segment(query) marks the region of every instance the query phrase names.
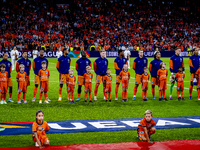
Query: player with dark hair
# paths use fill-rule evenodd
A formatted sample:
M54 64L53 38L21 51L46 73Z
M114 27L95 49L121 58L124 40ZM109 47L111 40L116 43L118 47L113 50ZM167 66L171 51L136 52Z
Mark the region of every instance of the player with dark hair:
M120 75L119 75L123 68L124 64L127 64L127 60L124 56L124 52L120 49L118 52L118 57L116 57L116 59L114 61L114 67L116 71L116 79L115 94L115 100L118 100L118 89L121 82L121 80Z
M71 62L71 60L69 56L67 56L69 52L69 50L65 48L63 50L63 56L59 57L57 61L56 67L59 73L59 80L60 84L59 89L59 97L58 101L61 101L62 100L61 96L62 92L63 84L66 84L67 87L67 80L69 73L70 66Z
M86 52L84 51L82 51L81 54L82 57L77 60L76 63L76 68L78 75L78 82L77 80L78 88L78 98L75 100L78 101L80 100L80 98L82 85L84 85L84 77L83 77L86 72L86 67L89 66L91 67L91 61L87 58L86 57Z
M156 51L154 54L154 60L151 61L149 66L149 70L151 74L151 81L152 89L151 87L152 92L153 100L155 100L155 85L159 85L159 81L157 77L157 72L160 68L160 62L161 64L162 60L160 60L161 55L159 51Z

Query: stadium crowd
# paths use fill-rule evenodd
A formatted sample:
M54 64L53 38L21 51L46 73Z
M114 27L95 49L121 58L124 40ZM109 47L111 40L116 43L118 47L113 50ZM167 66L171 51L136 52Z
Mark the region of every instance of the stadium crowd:
M200 25L199 24L198 15L191 16L190 11L183 11L174 5L175 0L164 2L160 0L153 2L147 0L139 1L132 1L126 0L122 1L118 0L104 0L100 1L84 0L76 0L70 1L67 8L61 9L56 6L56 2L50 1L48 2L43 0L25 1L11 0L9 1L1 1L2 5L0 12L0 50L7 51L12 49L16 45L19 50L33 50L37 46L41 49L54 51L54 50L66 48L72 50L100 50L103 46L105 50L117 50L120 48L125 50L126 45L131 50L137 50L152 51L157 47L161 50L173 50L177 47L180 47L182 51L189 50L200 45L199 36Z

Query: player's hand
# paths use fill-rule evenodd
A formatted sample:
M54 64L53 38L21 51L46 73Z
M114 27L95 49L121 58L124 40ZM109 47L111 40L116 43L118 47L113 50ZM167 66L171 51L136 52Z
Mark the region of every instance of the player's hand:
M46 148L43 146L39 146L40 149Z
M38 131L42 131L42 127L40 125L37 129Z
M154 143L151 141L146 141L149 143Z

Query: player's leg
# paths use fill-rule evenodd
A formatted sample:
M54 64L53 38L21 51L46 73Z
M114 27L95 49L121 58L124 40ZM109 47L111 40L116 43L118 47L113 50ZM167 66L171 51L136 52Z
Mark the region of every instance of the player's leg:
M151 135L156 133L156 128L155 127L151 127L148 133L149 137L149 139Z
M134 91L133 100L136 100L137 89L139 85L140 84L135 84Z
M18 91L18 95L17 93L18 100L18 104L21 104L21 97L20 99L21 95L21 92L19 88Z
M125 101L127 101L127 94L128 88L125 88Z
M140 140L146 142L147 140L144 134L144 131L138 131L137 136Z
M75 100L78 101L80 100L81 93L82 85L78 85L78 98Z
M95 102L97 100L97 96L96 98L98 91L99 83L96 83L94 93L94 98Z
M106 103L108 100L107 95L108 97L108 86L106 86L105 93L105 99Z
M116 75L116 80L115 93L115 100L118 100L118 94L119 86L121 82L121 80L119 76L120 75Z
M63 84L60 84L59 87L59 97L58 101L61 101L62 100L61 96L62 92Z
M12 101L11 96L12 98L12 85L13 87L12 83L12 79L10 78L8 78L8 80L7 84L8 82L7 86L9 87L9 97L8 102L13 102L15 101Z
M172 100L172 95L173 89L175 82L172 82L170 88L170 100Z
M35 82L34 80L35 85L34 89L32 102L36 101L35 100L35 99L37 92L38 85L40 84L39 76L37 75L35 75Z
M49 146L50 144L49 140L45 140L47 141L44 141L43 145L45 146Z
M190 84L189 91L189 99L192 99L192 95L193 87L193 78L195 77L194 74L191 74Z
M125 90L126 90L123 82L122 84L122 102L124 102L125 98Z
M85 90L84 88L85 94L85 102L87 102L87 95L88 91L87 84L85 84Z
M106 91L105 93L106 88L106 84L102 81L103 83L103 87L104 99L105 101L106 94L105 96Z
M200 88L197 88L197 99L200 100Z

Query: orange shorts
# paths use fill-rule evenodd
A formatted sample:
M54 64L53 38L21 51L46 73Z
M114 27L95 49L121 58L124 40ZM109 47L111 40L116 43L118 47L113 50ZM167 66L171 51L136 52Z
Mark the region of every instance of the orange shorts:
M68 84L67 91L68 93L72 92L70 93L74 93L74 90L75 86L70 84Z
M122 88L126 88L127 90L129 83L129 81L127 80L122 80Z
M69 74L61 74L60 72L59 77L60 84L66 84L67 82L67 78Z
M8 91L8 87L6 81L5 83L1 83L0 89L0 93L7 93Z
M167 80L160 80L159 83L159 90L166 90L167 88Z
M29 76L27 76L26 83L27 86L30 86L30 80Z
M106 84L106 88L105 90L106 94L108 91L110 93L112 90L112 85L110 84Z
M77 84L80 85L84 85L84 77L80 75L78 75L78 79Z
M8 87L12 87L13 86L12 81L12 79L10 78L8 78L7 85Z
M27 90L26 81L20 81L22 82L18 82L18 93L23 92L27 92Z
M47 92L48 90L48 81L41 81L40 86L40 92Z
M148 83L142 83L142 90L148 90Z
M96 75L96 83L102 83L104 78L104 76L98 75Z
M138 137L142 142L142 138L141 137L145 135L144 131L142 130L138 130L137 133Z
M118 74L116 77L116 83L120 83L121 81L120 76Z
M195 77L195 73L191 73L191 76L190 81L194 81L193 80Z
M135 80L135 84L141 84L141 76L143 75L137 74L136 75Z
M151 85L159 85L159 79L155 77L151 77Z
M34 83L37 85L41 84L40 83L40 80L38 75L35 75L35 79Z
M89 92L91 93L92 91L92 83L85 83L85 91L86 93Z
M177 86L177 90L179 90L183 91L184 89L184 82L180 83L178 81Z

